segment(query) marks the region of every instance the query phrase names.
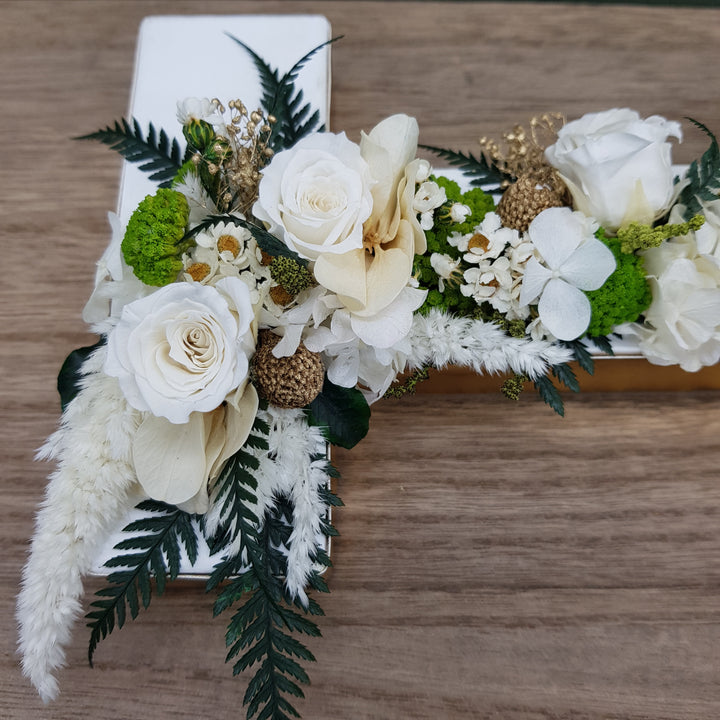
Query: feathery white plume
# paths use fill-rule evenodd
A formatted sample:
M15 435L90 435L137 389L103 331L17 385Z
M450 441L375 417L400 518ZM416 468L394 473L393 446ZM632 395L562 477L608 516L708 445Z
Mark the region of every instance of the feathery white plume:
M544 374L551 365L571 361L572 353L567 348L545 341L510 337L496 324L482 321L456 317L438 310L432 310L425 316L415 314L410 337L412 349L408 357L408 365L411 369L431 365L441 369L450 364L469 367L478 373L501 373L509 370L526 375L533 380Z
M29 558L24 570L17 606L19 641L23 672L37 689L44 702L54 699L59 691L54 672L64 665L65 651L73 623L81 610L82 576L92 568L95 555L113 526L132 506L128 496L136 480L131 462L131 441L141 415L126 404L116 380L101 373L106 349L102 348L88 359L83 368L82 389L64 412L59 430L51 436L38 454L39 459L56 459L58 468L51 474L45 497L38 514Z
M255 456L260 466L252 473L257 482L255 506L251 508L260 523L266 511L274 507L278 496L286 496L293 504L293 529L289 541L286 586L291 595L307 605L307 597L304 590L308 578L315 566L314 558L318 549L324 546L320 525L326 518L326 507L320 495L320 489L328 485L328 476L325 469L326 442L319 428L309 426L302 409L283 409L270 406L265 410L258 411L258 417L269 425L268 450L256 449L245 445L244 451ZM206 530L209 535L213 534L222 520L221 504L214 501L218 498L214 495L210 498L213 504L205 517ZM240 553L241 538L238 532L235 541L223 551L231 556Z

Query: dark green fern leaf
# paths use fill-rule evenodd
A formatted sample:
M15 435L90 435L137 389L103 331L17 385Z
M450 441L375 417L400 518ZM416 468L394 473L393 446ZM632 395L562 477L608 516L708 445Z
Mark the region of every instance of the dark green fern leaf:
M99 642L110 634L116 625L120 629L126 621L128 608L132 619L137 618L141 602L144 609L149 606L152 594L151 579L155 577L158 596L164 592L166 579L176 580L180 567L180 545L184 546L190 562L194 563L197 557L197 535L192 516L172 506L157 501L146 501L138 505L138 509L151 514L127 525L122 532L139 534L124 539L115 546L115 550L126 551L115 556L104 564L109 568L122 568L109 574L107 580L110 585L96 592L98 599L91 603L92 610L86 615L91 632L88 651L88 664L93 665L93 656Z
M592 357L584 343L580 340L574 340L561 343L573 352L573 355L579 366L590 375L594 375L594 362Z
M580 387L577 378L568 364L564 363L562 363L552 366L551 371L554 377L558 378L558 381L573 392L580 392Z
M336 37L319 45L311 50L297 62L288 72L281 76L278 70L274 69L247 45L233 35L228 36L249 53L260 76L263 93L261 104L266 113L276 118L269 140L269 146L276 152L293 146L304 136L318 129L319 114L317 110L313 112L309 103L303 104L303 90L295 90L295 83L301 70L318 51L341 38Z
M252 235L260 248L270 255L275 257L279 256L291 258L304 267L308 265L308 260L302 258L281 241L262 227L237 216L228 214L210 216L190 229L181 240L181 243L220 223L229 223L247 229Z
M720 193L720 148L714 134L703 124L691 118L686 118L708 135L711 141L710 145L699 161L693 161L688 169L687 176L689 183L682 191L677 201L686 207L683 217L685 221L689 220L695 215L702 212L702 201L708 202L719 199Z
M461 152L427 145L419 145L424 149L434 153L451 164L460 168L465 175L471 178L471 185L475 187L481 187L487 192L492 193L501 192L501 182L511 177L502 172L483 155L477 158L471 153L466 154Z
M559 391L547 376L541 376L534 381L534 385L543 401L547 404L560 416L564 416L564 405Z
M272 105L278 89L281 83L281 79L278 70L273 68L260 56L247 45L230 33L226 33L230 38L244 49L250 56L258 72L263 93L261 100L261 106L267 113Z
M123 118L120 122L116 121L113 126L109 126L97 132L74 138L78 140L96 140L119 152L127 161L139 165L139 169L150 174L150 179L158 182L160 187L168 187L180 169L183 161L183 152L175 138L171 142L164 130L160 130L159 135L151 122L146 136L137 119L132 118L132 124Z
M251 668L255 671L244 696L248 719L300 717L287 697L305 697L300 685L310 683L307 674L297 660L313 662L315 657L292 633L320 635L319 628L305 615L321 615L322 611L314 600L305 609L287 595L283 579L287 571L287 560L284 550L289 546L293 516L292 504L284 497L277 498L273 510L266 513L261 523L249 509L256 504L255 490L257 486L251 472L250 454L241 449L226 465L218 481L216 501L223 507L221 523L214 537L209 539L212 547L220 548L239 539L241 551L233 557L226 556L216 566L207 586L209 590L222 584L212 611L217 615L239 604L229 621L226 632L227 662L232 662L234 676ZM263 436L269 430L264 423L255 425L251 433L253 445L260 450L268 448ZM313 576L310 585L322 586Z
M609 338L604 336L598 337L588 337L587 339L591 342L602 352L610 356L614 356L614 351L611 343Z

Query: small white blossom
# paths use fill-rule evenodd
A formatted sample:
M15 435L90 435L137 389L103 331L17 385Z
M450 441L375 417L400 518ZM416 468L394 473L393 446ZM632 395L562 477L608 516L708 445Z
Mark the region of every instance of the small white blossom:
M453 280L457 281L462 275L459 269L460 259L454 259L447 254L433 253L430 257L430 262L433 269L439 277L438 286L440 292L443 292L445 287L445 281Z
M419 159L418 170L415 178L416 182L421 183L425 181L430 177L432 169L430 164L427 160L423 159Z
M248 230L232 223L220 223L196 235L196 246L183 256L184 272L183 276L185 281L214 286L224 277L235 277L241 279L248 287L253 305L259 305L264 299L269 288L270 268L261 262L261 254L256 242Z
M487 301L496 309L501 312L506 312L510 309L512 302L512 278L509 261L505 256L495 259L488 258L479 260L477 267L468 268L464 273L465 284L460 287L463 295L473 298L479 304Z
M474 232L468 239L466 249L465 262L476 263L489 258L498 258L505 250L508 245L519 242L519 235L518 230L502 227L499 216L494 211L486 214L482 222L474 228Z
M472 210L468 206L461 203L456 202L452 204L450 211L450 218L455 223L462 223L472 214Z
M217 108L216 104L207 98L188 97L177 103L177 118L180 124L184 126L194 120L203 120L211 124L223 124L223 119Z
M420 215L420 223L423 230L430 230L434 222L433 216L434 210L443 205L447 199L445 190L433 181L425 181L420 186L416 192L413 201L413 210Z

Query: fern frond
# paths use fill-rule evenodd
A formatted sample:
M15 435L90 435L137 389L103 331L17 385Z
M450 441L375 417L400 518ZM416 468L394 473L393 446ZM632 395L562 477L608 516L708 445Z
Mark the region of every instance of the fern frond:
M281 77L278 70L271 67L247 45L236 37L228 36L249 53L260 76L263 95L261 102L263 108L268 115L274 115L276 119L269 140L269 146L276 152L294 146L298 140L317 129L319 121L319 111L313 111L309 103L303 104L303 90L295 90L295 83L301 70L314 55L323 48L340 39L341 36L333 38L315 47L294 64L288 72Z
M534 381L534 385L543 401L547 404L560 416L564 416L564 406L561 395L558 390L552 382L547 376L540 376Z
M192 227L180 241L182 242L220 223L229 223L247 229L251 234L261 249L273 256L282 256L291 258L304 267L308 265L308 260L302 258L276 237L260 226L231 214L223 214L209 216L199 224Z
M573 392L580 392L580 387L577 378L575 374L567 363L563 363L552 366L551 371L554 377L556 377L558 381Z
M590 375L594 375L594 361L583 342L579 340L567 341L563 342L562 344L573 352L574 357L581 369L582 369Z
M703 124L691 118L686 118L710 137L711 142L709 147L699 161L693 161L689 167L687 174L689 184L683 189L678 198L678 202L686 207L683 217L685 221L689 220L695 215L702 212L702 201L709 202L717 200L720 195L720 148L714 134Z
M109 586L101 589L96 594L99 599L90 604L95 609L86 614L87 625L91 630L88 651L88 663L93 666L93 656L99 642L110 634L116 625L119 629L125 624L128 608L132 619L138 617L140 602L145 609L151 602L151 578L155 577L157 594L162 596L168 576L171 581L177 578L180 568L180 544L184 546L190 562L194 563L197 558L197 535L192 516L173 506L154 501L145 501L137 506L139 510L152 514L132 522L124 528L123 532L141 534L126 538L115 545L115 550L132 551L116 555L104 564L109 568L123 568L108 575Z
M164 130L160 130L159 135L151 122L146 136L137 119L132 118L132 123L123 118L102 130L75 138L79 140L96 140L117 151L128 161L139 165L139 169L150 174L150 179L158 182L160 187L169 187L181 167L183 153L176 139L170 140Z
M477 158L471 153L466 153L421 144L420 147L436 154L451 164L460 168L464 174L471 178L471 185L475 187L482 187L487 193L501 192L501 183L510 177L503 173L482 154Z
M276 498L275 508L259 520L250 509L255 505L257 483L252 475L255 457L241 449L226 465L219 479L216 501L222 505L221 522L210 543L214 550L240 539L240 552L233 556L227 556L217 564L207 586L209 591L227 579L214 604L214 615L219 614L241 603L230 619L226 630L227 662L233 662L233 675L238 674L250 668L256 669L244 696L248 719L300 717L286 696L305 697L300 685L309 683L309 678L297 660L314 661L314 655L292 633L319 636L320 630L306 615L323 614L316 602L310 601L307 608L294 609L284 587L284 577L287 571L287 559L284 551L288 547L292 530L292 506L285 497ZM257 421L251 433L253 447L266 450L267 444L263 437L269 430L266 424Z
M614 352L609 337L601 336L599 337L588 337L587 339L591 342L602 352L610 356L614 356Z

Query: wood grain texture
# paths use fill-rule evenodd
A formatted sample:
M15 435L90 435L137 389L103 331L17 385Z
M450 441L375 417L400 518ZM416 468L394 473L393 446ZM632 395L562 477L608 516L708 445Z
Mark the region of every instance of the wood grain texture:
M720 418L717 392L595 394L569 398L567 418L561 420L528 395L515 405L489 395L428 395L375 405L370 436L352 452L336 451L344 508L335 515L341 536L334 545L322 640L310 644L319 661L309 669L313 683L299 708L306 719L485 718L508 720L706 720L720 716ZM720 84L715 73L720 37L720 11L562 4L323 2L170 2L27 0L0 3L0 137L3 149L0 201L3 281L0 285L0 359L4 517L0 580L0 718L26 719L238 718L245 679L233 679L223 663L223 622L211 619L210 600L196 583L178 583L135 622L100 645L94 671L85 666L86 635L79 621L56 703L44 708L19 672L15 653L14 596L48 467L31 462L34 451L57 424L56 372L68 350L91 341L80 319L98 258L107 241L105 213L116 204L120 160L99 146L72 143L68 138L95 129L123 115L127 106L137 25L144 15L174 13L321 12L345 38L334 50L332 125L354 138L392 111L417 115L424 142L471 150L479 134L493 135L544 110L561 109L571 116L620 104L678 119L688 114L720 130ZM704 150L705 137L691 129L675 157L685 163Z

